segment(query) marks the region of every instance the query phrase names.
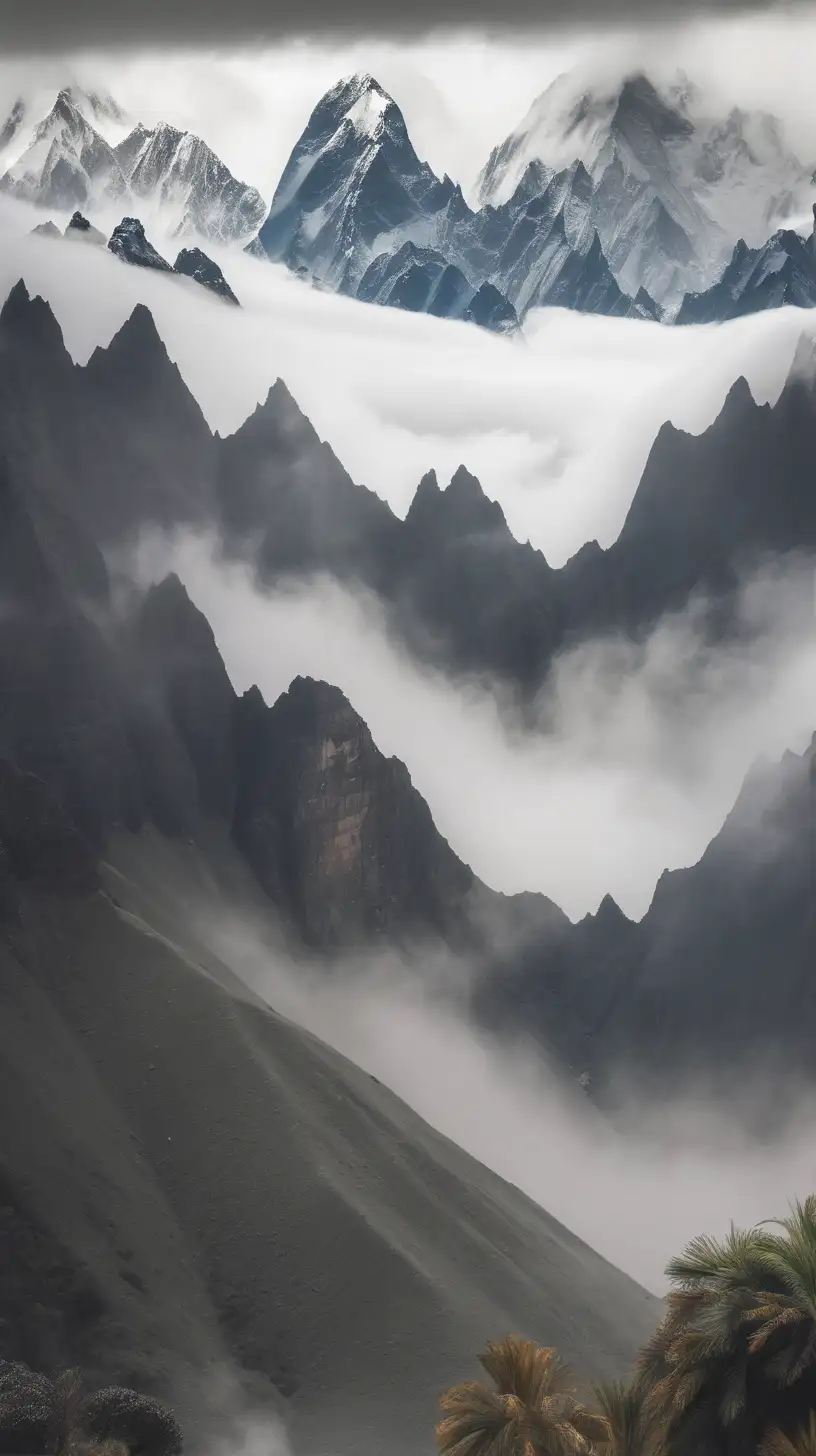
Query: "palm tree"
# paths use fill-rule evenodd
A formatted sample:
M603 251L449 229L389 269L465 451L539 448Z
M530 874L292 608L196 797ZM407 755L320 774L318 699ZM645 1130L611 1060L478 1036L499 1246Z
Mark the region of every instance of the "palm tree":
M588 1411L579 1401L572 1376L553 1349L540 1346L515 1334L488 1344L479 1359L493 1383L493 1388L482 1382L467 1382L451 1387L441 1398L442 1418L436 1428L437 1443L442 1456L590 1456L594 1443L606 1442L608 1431L605 1419Z
M773 1426L788 1434L816 1407L816 1195L793 1207L788 1217L747 1231L734 1230L722 1242L702 1235L666 1268L676 1287L668 1297L666 1315L640 1360L639 1376L648 1389L648 1408L663 1427L663 1441L672 1456L754 1450Z
M807 1423L791 1437L776 1428L769 1432L759 1447L759 1456L816 1456L816 1414L811 1412Z
M655 1421L646 1400L646 1390L637 1382L611 1381L593 1386L596 1404L607 1426L608 1432L605 1444L604 1456L649 1456L655 1445Z

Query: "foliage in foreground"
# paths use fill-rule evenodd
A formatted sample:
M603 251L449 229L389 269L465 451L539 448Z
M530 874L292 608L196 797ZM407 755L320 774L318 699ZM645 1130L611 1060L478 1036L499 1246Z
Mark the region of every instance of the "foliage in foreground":
M159 1401L122 1386L86 1393L79 1371L66 1371L55 1381L18 1363L0 1361L0 1453L17 1453L21 1456L85 1456L178 1456L182 1449L182 1433L173 1413Z
M788 1216L748 1230L733 1230L723 1241L701 1236L666 1268L672 1285L663 1319L640 1356L632 1382L595 1386L592 1410L579 1401L577 1391L555 1352L515 1335L488 1347L480 1359L494 1385L471 1381L451 1387L441 1398L442 1417L435 1432L441 1456L704 1456L816 1456L816 1194L793 1206Z

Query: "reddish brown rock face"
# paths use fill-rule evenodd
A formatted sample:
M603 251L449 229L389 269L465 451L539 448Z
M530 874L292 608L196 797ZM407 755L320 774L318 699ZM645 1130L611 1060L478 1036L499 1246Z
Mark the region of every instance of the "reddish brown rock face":
M471 871L461 863L436 831L429 812L401 762L381 755L366 725L336 688L301 678L268 710L256 692L242 698L238 712L239 763L242 767L234 834L266 892L286 907L309 942L325 946L363 943L384 933L405 937L427 928L449 935L464 917L464 901L475 882Z

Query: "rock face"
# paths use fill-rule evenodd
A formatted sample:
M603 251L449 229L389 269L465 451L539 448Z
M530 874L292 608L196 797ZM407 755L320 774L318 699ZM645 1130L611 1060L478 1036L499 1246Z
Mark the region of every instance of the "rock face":
M99 880L91 849L76 828L61 802L51 794L44 783L6 760L0 759L0 922L6 917L21 918L22 911L18 895L32 888L60 893L89 893L97 889Z
M816 408L811 377L798 364L774 408L756 405L744 380L734 387L718 420L698 437L665 426L658 434L620 536L607 551L591 542L557 572L538 551L514 541L498 505L487 500L473 476L463 469L443 491L432 475L421 483L404 522L372 491L356 485L280 383L234 435L216 440L167 353L145 308L138 308L105 350L97 350L84 370L73 366L49 309L23 292L12 295L3 312L0 378L5 454L31 482L49 481L102 548L132 538L143 524L216 526L232 554L251 562L267 582L322 571L376 590L394 627L420 655L457 670L488 672L526 695L538 692L559 649L605 632L644 633L667 611L681 610L696 591L708 594L726 625L737 584L755 563L816 545L812 495L804 486L816 440Z
M524 120L492 154L481 176L480 198L484 205L504 206L531 167L550 175L580 162L592 184L583 190L594 227L622 288L634 296L641 287L660 303L677 304L685 292L712 284L730 248L741 235L753 248L763 243L775 218L795 216L812 197L812 166L804 165L787 146L781 125L774 117L733 108L727 116L707 115L703 99L686 77L659 92L646 76L637 73L619 82L592 85L576 72L560 76L533 104Z
M62 235L59 229L52 221L48 220L35 226L32 230L32 235L42 236L54 239L62 239Z
M719 322L764 310L789 305L804 308L816 307L816 234L804 239L798 233L785 229L777 232L760 247L751 250L743 241L737 243L730 261L718 282L706 291L685 296L676 317L676 323L684 324Z
M106 241L103 233L91 225L91 223L77 210L72 216L65 230L64 237L70 241L80 241L104 247Z
M381 253L367 268L356 290L356 296L364 301L450 318L460 318L500 332L509 332L518 328L518 318L512 306L492 285L484 285L477 290L461 270L432 249L416 247L412 242L406 242L393 254Z
M610 899L576 926L557 927L493 969L482 990L481 1014L494 1025L498 1020L554 1038L575 1070L590 1072L594 1096L611 1096L621 1077L645 1096L679 1092L695 1079L726 1099L759 1063L769 1081L763 1112L771 1120L788 1091L790 1067L813 1069L808 1048L816 1015L816 989L813 982L814 910L812 874L814 825L816 821L816 739L804 755L787 754L781 763L756 766L724 826L695 866L663 874L645 918L631 923Z
M339 83L319 103L289 160L258 241L268 256L361 299L449 317L462 317L500 331L512 330L527 308L552 305L645 317L654 316L654 305L645 309L624 295L609 270L591 226L582 184L592 185L582 168L555 179L533 168L507 206L471 211L458 187L447 178L439 181L417 157L398 106L370 76L356 76Z
M83 114L70 90L62 90L50 113L35 127L30 144L19 158L0 179L0 188L21 200L56 209L86 208L104 203L111 204L123 198L127 190L126 180L113 150Z
M185 248L180 251L173 266L175 272L193 279L227 302L238 305L238 299L227 283L219 266L198 248Z
M171 220L177 236L195 235L219 243L241 242L257 230L266 210L264 200L257 190L236 179L211 149L200 138L161 122L154 130L139 126L117 145L116 154L132 196L161 208L164 215Z
M372 259L374 243L383 252L382 240L392 236L402 241L406 229L440 210L453 193L453 183L439 181L428 166L417 158L398 107L369 74L345 79L332 88L317 105L284 170L258 238L269 257L292 266L304 265L311 274L335 287L353 291Z
M235 820L235 837L269 897L286 908L307 943L331 948L375 941L402 942L430 927L448 939L467 929L467 898L476 883L471 871L459 861L435 829L427 806L416 791L402 762L381 756L367 728L338 689L306 679L296 679L285 696L267 710L255 688L241 700L236 724L240 781Z
M461 934L475 881L441 838L402 765L379 754L365 725L336 688L301 679L269 709L256 690L237 700L209 627L176 578L112 601L104 561L73 504L88 497L64 489L80 443L67 436L49 464L48 441L35 431L36 460L22 444L49 388L63 399L65 429L104 381L120 458L128 453L127 407L145 422L153 385L172 400L172 368L163 377L144 310L124 330L88 396L70 389L88 374L62 359L51 313L19 288L2 310L2 429L21 429L0 478L0 968L0 1101L17 1112L0 1126L0 1218L5 1319L0 1324L0 1357L52 1368L79 1360L93 1383L136 1383L176 1405L192 1441L209 1437L224 1414L224 1387L211 1372L234 1373L236 1406L289 1417L302 1448L353 1452L392 1425L397 1456L411 1456L432 1424L440 1379L453 1380L471 1355L473 1328L513 1323L558 1343L588 1379L621 1373L657 1315L657 1303L529 1201L428 1128L376 1081L272 1011L197 936L197 916L243 916L305 936L312 952ZM195 895L183 870L203 867Z
M236 179L202 139L163 123L150 130L139 123L113 146L105 136L120 136L129 119L111 96L70 86L61 90L48 115L38 120L34 102L19 97L0 128L0 187L18 197L43 207L93 209L119 202L136 212L146 203L153 209L159 209L177 236L197 237L219 243L243 242L257 230L267 210L259 191Z
M171 266L147 240L144 227L139 218L125 217L115 228L108 242L108 249L120 260L132 265L167 272L173 272Z

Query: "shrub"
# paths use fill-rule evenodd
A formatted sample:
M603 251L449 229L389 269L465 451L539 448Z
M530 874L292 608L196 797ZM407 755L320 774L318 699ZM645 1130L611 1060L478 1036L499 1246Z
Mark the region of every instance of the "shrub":
M84 1434L96 1440L117 1440L126 1444L133 1456L178 1456L182 1449L183 1440L181 1430L172 1411L153 1398L141 1395L127 1387L110 1387L86 1396L80 1405L77 1420Z
M47 1447L53 1405L54 1385L46 1376L32 1371L22 1363L0 1361L0 1453L43 1453Z

